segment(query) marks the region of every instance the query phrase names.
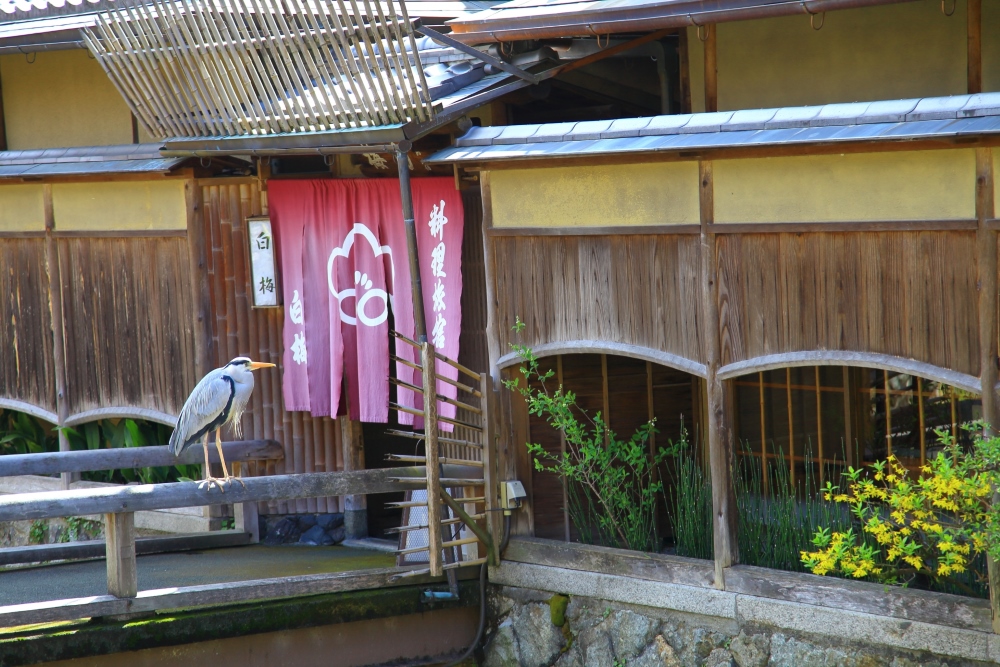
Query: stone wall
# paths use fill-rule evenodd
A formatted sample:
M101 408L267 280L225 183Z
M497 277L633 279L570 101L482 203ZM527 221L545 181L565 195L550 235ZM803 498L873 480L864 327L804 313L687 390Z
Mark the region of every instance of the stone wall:
M865 643L865 637L844 637L840 642L830 637L797 633L735 620L552 593L509 586L491 586L488 600L491 625L485 646L485 667L734 667L945 667L985 666L992 663L947 658L927 653L897 650ZM803 604L803 614L809 614L809 607Z

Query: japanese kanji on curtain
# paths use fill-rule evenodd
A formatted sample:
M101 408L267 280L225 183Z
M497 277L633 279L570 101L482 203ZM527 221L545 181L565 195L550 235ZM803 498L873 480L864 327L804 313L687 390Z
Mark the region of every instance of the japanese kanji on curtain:
M412 287L398 181L389 179L327 179L319 180L270 180L268 198L279 258L285 309L284 326L283 389L285 409L308 411L316 416L336 416L341 403L345 375L350 418L385 423L388 417L390 346L398 357L414 362L419 357L411 346L389 337L390 324L409 338L414 338ZM461 198L450 178L414 178L412 188L421 279L429 339L443 355L457 360L461 318L461 253L464 217ZM422 407L422 397L399 387L397 399L403 406ZM395 377L420 386L420 380L408 366L397 362ZM458 372L449 365L438 362L437 373L455 380ZM438 392L453 399L457 393L454 386L439 381ZM441 402L438 407L441 415L454 418L455 407ZM412 423L412 417L400 413L400 423Z

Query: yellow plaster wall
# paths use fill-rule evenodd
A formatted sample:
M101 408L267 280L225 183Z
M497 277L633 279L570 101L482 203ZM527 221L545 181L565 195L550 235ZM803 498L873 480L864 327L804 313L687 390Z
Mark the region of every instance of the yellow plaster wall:
M822 30L813 30L806 15L723 23L717 27L719 110L745 109L962 94L966 92L966 2L958 0L955 12L950 18L943 15L938 0L921 0L899 4L828 12ZM990 91L1000 87L1000 7L1000 3L989 0L984 3L984 59ZM693 110L704 111L703 45L698 39L696 29L688 28Z
M715 221L720 223L816 222L975 219L975 153L970 149L768 158L715 161L714 169Z
M631 226L699 223L698 167L695 162L673 163L566 167L492 171L490 175L493 227L554 227Z
M53 212L56 231L147 230L164 230L187 229L187 220L184 181L179 179L165 179L152 181L126 181L99 183L69 183L52 185Z
M0 232L44 231L45 227L43 192L43 187L39 185L6 184L0 186Z
M8 143L10 150L79 146L123 144L132 143L131 115L125 103L97 62L89 58L86 49L36 53L30 65L23 55L0 56L0 77L3 83L3 103Z

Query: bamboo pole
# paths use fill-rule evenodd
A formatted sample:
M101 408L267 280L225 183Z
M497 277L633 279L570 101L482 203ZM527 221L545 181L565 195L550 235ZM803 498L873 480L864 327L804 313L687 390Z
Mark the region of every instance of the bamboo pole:
M422 348L421 363L423 368L422 379L424 390L424 413L426 438L425 445L426 456L427 500L429 565L432 576L442 576L442 539L440 525L442 518L440 502L440 494L442 490L440 484L439 467L437 403L434 397L436 393L436 366L433 345L425 341Z

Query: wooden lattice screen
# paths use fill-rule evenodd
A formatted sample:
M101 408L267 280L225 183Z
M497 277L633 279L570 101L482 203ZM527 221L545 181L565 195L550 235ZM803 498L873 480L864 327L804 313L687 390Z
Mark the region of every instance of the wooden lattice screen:
M82 30L85 42L146 130L157 138L238 136L372 127L433 118L430 95L417 52L414 30L403 1L381 2L366 0L154 0L147 2L128 0L99 15L95 27Z

